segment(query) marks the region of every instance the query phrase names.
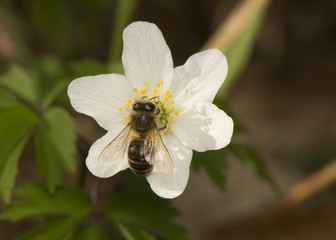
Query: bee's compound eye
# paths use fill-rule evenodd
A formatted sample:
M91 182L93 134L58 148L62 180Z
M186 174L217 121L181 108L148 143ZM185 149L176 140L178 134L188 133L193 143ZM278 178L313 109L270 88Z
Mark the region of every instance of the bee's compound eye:
M155 108L155 105L151 103L146 103L148 104L145 104L144 108L145 106L145 110L153 112Z
M133 110L138 110L139 108L139 103L134 103L133 106Z

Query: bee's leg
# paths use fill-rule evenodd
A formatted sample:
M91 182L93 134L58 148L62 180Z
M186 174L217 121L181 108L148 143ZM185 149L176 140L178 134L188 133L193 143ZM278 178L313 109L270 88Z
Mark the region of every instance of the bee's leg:
M158 115L159 115L161 111L159 106L158 108L157 106L157 110L155 114Z
M163 127L158 128L159 131L165 130L167 127L168 122L169 121L165 120L165 125L161 126Z

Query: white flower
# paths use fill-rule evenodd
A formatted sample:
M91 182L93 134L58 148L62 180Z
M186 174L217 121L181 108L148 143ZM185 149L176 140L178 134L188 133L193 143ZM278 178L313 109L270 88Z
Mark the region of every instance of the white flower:
M134 100L146 96L150 97L159 96L161 111L160 117L164 118L168 125L166 129L160 132L164 143L171 157L173 164L173 170L171 174L165 174L154 170L146 177L153 191L158 195L165 198L174 198L181 194L184 190L188 181L190 164L192 157L192 150L200 151L215 150L225 147L230 141L233 131L233 120L212 103L217 92L224 81L228 68L226 59L222 52L216 49L212 49L197 53L191 56L184 65L174 68L170 51L160 31L155 24L144 22L136 22L129 25L123 32L123 38L124 46L122 56L122 62L124 67L125 75L113 74L107 74L77 78L68 86L68 94L72 105L77 111L93 117L99 125L108 131L106 135L96 141L90 149L86 162L88 169L96 176L105 178L129 167L127 154L121 159L99 162L98 157L104 149L125 127L128 123ZM165 114L161 113L165 110Z

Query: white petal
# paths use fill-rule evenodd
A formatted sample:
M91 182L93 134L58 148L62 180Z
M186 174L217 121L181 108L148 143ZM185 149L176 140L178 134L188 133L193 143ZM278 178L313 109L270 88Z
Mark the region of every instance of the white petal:
M114 161L104 162L98 161L98 158L100 154L103 150L116 136L119 132L118 131L110 132L109 132L101 138L96 141L90 148L88 156L86 160L86 164L88 168L92 174L98 177L104 178L112 176L118 172L125 169L129 167L128 162L127 155L126 153L124 159L119 159Z
M177 117L174 128L174 132L178 138L185 146L201 152L209 150L214 150L222 148L226 146L230 142L233 132L233 122L231 118L227 116L225 112L217 108L218 107L211 103L202 103L195 105L185 111Z
M224 55L219 49L212 49L204 51L195 54L190 57L183 66L175 68L173 78L170 89L174 96L175 102L181 105L189 105L190 103L195 101L200 102L204 101L208 102L212 102L217 92L224 81L227 74L228 68L226 57Z
M192 156L192 150L185 147L178 140L172 132L168 132L163 136L163 140L170 154L173 161L173 165L174 169L172 174L165 174L161 172L157 172L153 171L147 178L147 179L150 184L150 186L155 193L161 197L166 198L174 198L180 195L184 190L187 184L189 177L189 172L190 164Z
M150 83L149 90L152 91L157 83L162 79L164 83L164 88L170 85L173 72L173 64L170 50L169 49L161 32L155 24L144 22L134 22L124 29L123 38L124 44L122 56L122 60L124 67L126 76L131 82L134 87L139 88L145 88L144 82Z
M115 125L122 125L126 126L126 123L123 117L129 114L130 109L125 106L126 100L132 96L132 88L130 84L123 75L113 74L102 74L104 75L90 76L78 78L71 82L68 88L68 94L71 103L75 110L95 118L99 125L107 130L111 130L115 128ZM122 106L123 112L117 109Z

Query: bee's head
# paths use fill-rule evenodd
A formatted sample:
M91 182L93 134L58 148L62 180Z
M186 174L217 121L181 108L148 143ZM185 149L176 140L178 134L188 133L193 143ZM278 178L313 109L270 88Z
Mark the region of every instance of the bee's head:
M143 111L154 112L155 108L155 104L151 103L153 102L147 101L135 101L133 105L133 110L136 111Z

